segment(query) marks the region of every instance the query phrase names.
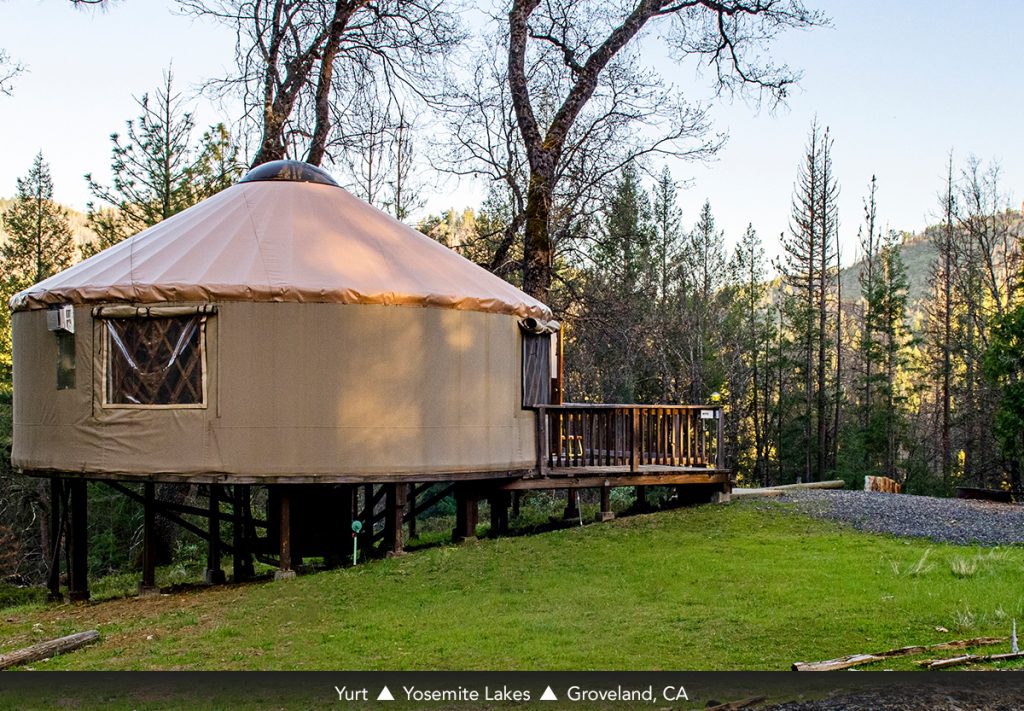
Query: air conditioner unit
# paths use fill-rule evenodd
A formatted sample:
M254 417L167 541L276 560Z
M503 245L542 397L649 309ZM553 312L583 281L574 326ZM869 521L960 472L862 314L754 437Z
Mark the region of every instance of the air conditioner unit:
M70 333L74 333L75 329L74 324L74 312L72 304L63 304L47 311L47 327L49 331L62 331Z

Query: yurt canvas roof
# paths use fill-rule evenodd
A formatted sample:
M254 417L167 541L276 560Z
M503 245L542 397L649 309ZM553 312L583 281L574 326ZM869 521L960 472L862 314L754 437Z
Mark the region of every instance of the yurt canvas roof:
M424 306L501 313L548 320L552 313L547 306L442 245L362 201L336 185L276 179L240 183L96 255L15 295L10 302L13 310L40 309L56 303L143 303L214 301L303 302Z

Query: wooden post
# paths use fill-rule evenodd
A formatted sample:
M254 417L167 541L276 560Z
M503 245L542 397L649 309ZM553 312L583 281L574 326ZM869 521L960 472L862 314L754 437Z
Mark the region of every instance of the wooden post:
M324 560L327 567L339 567L351 561L352 537L351 525L353 518L353 492L356 488L351 485L339 485L336 491L332 489L332 500L338 512L334 526L329 530L330 540L329 552L325 553Z
M156 552L155 523L155 486L153 482L145 482L144 487L143 514L144 514L143 525L142 576L139 586L139 595L153 594L158 592L155 582Z
M632 408L630 439L631 450L630 455L630 471L635 473L639 471L640 455L640 413L639 408Z
M610 487L607 482L601 487L600 498L600 510L596 516L596 520L599 522L609 521L614 519L614 514L611 510L610 499Z
M521 513L521 491L513 491L512 494L512 518L519 518Z
M634 508L638 511L644 511L648 510L648 503L646 493L646 487L642 486L634 486L635 496L635 501Z
M63 532L62 519L62 480L57 476L52 476L50 482L50 502L49 535L50 549L47 553L48 573L47 583L49 592L48 600L52 602L63 602L63 597L60 586L60 561L61 541Z
M494 491L489 498L490 514L490 536L497 536L507 533L508 529L508 516L509 496L508 492L498 491Z
M232 512L233 516L232 527L233 554L232 573L234 582L240 582L252 578L255 574L249 546L249 537L246 532L246 500L249 495L248 485L234 484L233 492Z
M407 501L408 484L402 483L396 484L385 484L386 490L385 530L384 539L385 555L389 557L404 555L403 523L405 508Z
M417 534L417 526L416 505L417 501L416 490L416 483L408 484L409 519L408 527L409 529L409 538L412 539L416 538Z
M365 520L363 520L364 530L368 527L371 531L374 517L373 505L374 491L373 484L367 484L363 486L364 497L364 502L362 514Z
M291 492L289 486L280 486L279 490L280 534L279 568L275 573L275 580L294 578L296 573L293 568L292 549L291 504Z
M220 494L218 485L211 483L209 487L209 525L208 530L209 536L208 547L207 566L204 576L204 581L209 585L221 584L225 583L225 576L221 566L220 510Z
M87 601L90 596L87 577L88 573L87 492L87 484L86 480L75 478L70 483L70 528L68 557L70 570L69 583L69 597L71 601Z
M362 525L362 531L358 534L359 540L359 550L364 552L361 555L369 557L373 554L373 541L375 513L374 497L375 499L374 485L371 483L363 486L363 507L360 513Z
M720 407L716 412L717 421L716 438L716 468L720 470L725 469L725 453L723 445L724 433L724 412Z
M472 483L460 483L455 485L456 515L456 525L453 531L453 542L458 543L476 540L476 529L478 521L478 494Z
M547 471L549 439L547 421L548 419L546 407L541 406L536 409L535 414L536 463L538 476L542 477L547 475Z
M580 511L578 505L578 493L576 489L566 489L566 506L562 518L566 521L579 521L580 515Z

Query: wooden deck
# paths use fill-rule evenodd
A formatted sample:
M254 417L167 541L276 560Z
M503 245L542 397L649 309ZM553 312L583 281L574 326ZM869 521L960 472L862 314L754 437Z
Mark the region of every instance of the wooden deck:
M720 406L608 404L567 404L538 406L536 427L537 455L537 473L542 477L563 469L599 471L610 474L624 468L627 474L679 475L695 471L724 470L723 423Z

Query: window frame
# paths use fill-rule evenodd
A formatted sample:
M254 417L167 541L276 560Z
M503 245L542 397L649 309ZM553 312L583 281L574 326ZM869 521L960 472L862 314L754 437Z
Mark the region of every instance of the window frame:
M182 313L160 313L153 309L138 309L138 313L131 315L96 313L93 317L100 331L101 345L101 358L98 382L100 391L99 396L100 407L105 410L204 410L209 408L209 377L207 351L207 319L217 311L205 311L200 308L190 314ZM159 318L190 318L198 318L200 369L200 378L202 402L196 403L165 403L157 404L109 402L108 381L111 353L111 336L107 322L117 320L135 320L140 321Z

